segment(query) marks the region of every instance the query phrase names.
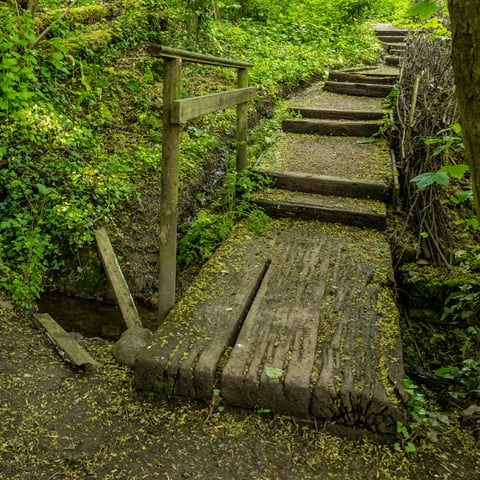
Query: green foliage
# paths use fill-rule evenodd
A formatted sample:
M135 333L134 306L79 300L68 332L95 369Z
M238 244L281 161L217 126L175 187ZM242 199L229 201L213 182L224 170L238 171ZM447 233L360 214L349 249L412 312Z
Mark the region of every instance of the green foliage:
M432 0L422 0L417 2L416 2L405 12L405 16L410 18L410 22L406 22L409 28L413 30L419 30L425 32L432 37L448 38L452 35L447 26L448 22L444 21L448 14L445 4L447 2L440 2Z
M72 120L56 106L46 100L46 94L63 88L61 82L71 67L65 57L63 48L56 37L43 44L42 62L38 61L41 52L30 47L35 37L29 14L21 17L13 17L3 25L4 40L0 47L7 52L2 58L0 115L3 119L0 130L3 141L0 151L0 253L0 286L10 292L14 302L27 309L41 291L44 276L50 271L61 268L64 248L75 248L92 240L94 224L98 221L106 220L115 205L127 198L134 190L127 176L130 166L118 156L107 156L100 153L92 130L82 122Z
M461 125L455 122L450 128L442 130L437 134L442 136L439 136L433 138L425 139L425 145L437 145L432 155L438 155L442 153L448 153L452 149L456 147L463 149L464 147L463 141L461 135ZM442 135L444 133L449 131L453 131L453 135Z
M460 368L454 365L450 365L437 369L434 373L438 376L447 379L456 381L450 387L448 392L451 398L455 401L467 399L478 399L480 392L480 361L469 357L463 361ZM466 338L476 337L475 342L478 349L480 337L480 330L470 326L471 334Z
M432 442L438 442L438 430L443 425L448 425L450 422L448 417L442 413L426 409L426 399L424 394L420 392L419 387L409 378L405 378L404 383L405 391L408 397L406 408L409 419L408 425L401 422L397 422L397 432L398 440L393 447L397 450L402 450L407 453L413 453L417 452L417 446L419 442L426 438Z
M424 21L431 17L433 14L437 12L439 7L434 1L429 0L425 0L416 3L412 5L410 9L406 12L408 16L417 17L422 21Z
M440 131L437 137L425 139L424 141L426 145L437 145L431 155L436 156L442 154L445 162L454 162L455 157L452 153L465 147L461 135L461 125L457 123L448 128ZM414 177L411 181L416 184L417 188L421 191L425 190L428 186L437 184L438 185L447 186L452 178L461 180L469 170L469 166L461 163L454 163L442 166L437 172L426 172ZM452 131L455 135L443 135L443 133Z
M448 186L450 178L446 172L440 171L435 172L426 172L421 174L414 177L411 181L416 184L418 190L422 191L426 189L429 185L437 185Z
M210 258L216 249L227 237L237 222L246 216L247 227L255 234L263 234L270 219L263 211L251 206L249 199L254 190L261 184L265 184L269 181L262 176L247 171L239 173L232 171L227 173L226 182L218 198L210 208L201 209L192 223L179 226L184 233L178 243L178 262L181 267L187 266L196 260L204 261Z
M0 45L1 56L0 69L0 118L10 118L20 109L28 106L31 101L38 95L34 85L38 79L39 67L38 69L37 51L29 49L29 44L34 41L33 21L29 14L22 17L14 17L0 26L0 38L2 38Z

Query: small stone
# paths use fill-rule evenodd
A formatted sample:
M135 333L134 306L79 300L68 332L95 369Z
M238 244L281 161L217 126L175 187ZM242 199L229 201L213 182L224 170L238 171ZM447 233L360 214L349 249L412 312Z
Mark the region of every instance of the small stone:
M471 405L463 411L463 415L467 417L475 416L476 415L480 415L480 406L475 405Z
M117 342L112 346L112 353L116 360L121 364L133 367L140 350L147 346L152 336L152 333L149 329L141 327L134 327L125 331Z

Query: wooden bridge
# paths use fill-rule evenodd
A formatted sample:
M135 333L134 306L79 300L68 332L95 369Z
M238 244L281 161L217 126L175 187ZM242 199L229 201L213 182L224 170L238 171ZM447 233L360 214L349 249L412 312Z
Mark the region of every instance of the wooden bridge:
M152 343L140 353L135 365L136 387L160 393L211 400L214 388L219 389L224 403L252 409L269 408L272 412L303 417L311 416L381 432L395 432L397 421L404 421L403 365L399 323L389 245L385 232L388 219L387 206L395 197L393 166L388 146L380 139L372 143L371 137L381 127L384 114L381 101L390 91L399 68L383 66L352 71L332 72L328 81L315 84L290 100L297 117L284 122L275 153L265 157L256 168L274 178L274 185L257 193L255 200L273 219L263 234L253 234L245 224L240 224L207 264L182 298L178 301L154 335ZM379 38L392 36L397 52L403 32L379 31Z

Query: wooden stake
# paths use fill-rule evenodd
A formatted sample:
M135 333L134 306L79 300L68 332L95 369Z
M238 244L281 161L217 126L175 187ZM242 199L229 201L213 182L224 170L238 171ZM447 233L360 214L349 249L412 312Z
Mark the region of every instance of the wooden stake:
M236 167L237 173L247 168L247 134L248 112L248 102L244 102L237 105L237 134L236 138L237 142ZM239 89L248 87L248 68L239 68L237 71L237 86Z
M158 313L160 322L164 319L168 312L175 305L176 265L177 229L178 180L179 144L181 132L181 125L171 123L172 102L180 98L182 60L178 58L165 59L164 68L163 93L163 140L160 203L160 231L159 254L159 308Z
M102 227L95 232L95 236L99 253L108 279L111 285L113 290L127 328L142 326L141 321L134 302L114 252L106 230Z

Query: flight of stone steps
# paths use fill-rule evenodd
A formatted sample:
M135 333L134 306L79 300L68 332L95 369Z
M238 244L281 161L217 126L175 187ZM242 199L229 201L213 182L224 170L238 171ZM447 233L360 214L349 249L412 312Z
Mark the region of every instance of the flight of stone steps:
M277 142L279 150L274 158L264 158L258 168L273 179L273 188L261 191L253 200L272 216L291 216L379 229L386 228L386 206L394 196L395 181L393 175L394 168L387 140L378 135L384 123L386 112L382 100L391 93L399 74L399 66L381 65L341 71L331 71L328 80L313 85L299 96L291 99L292 118L283 121L281 135ZM403 30L382 29L377 30L378 38L392 40L384 43L388 55L400 50L401 40L406 35Z

